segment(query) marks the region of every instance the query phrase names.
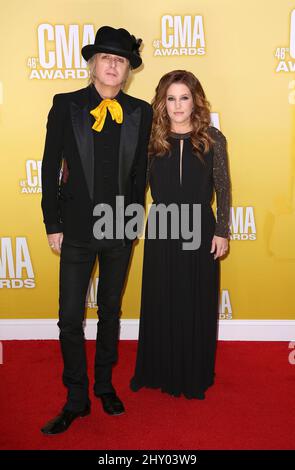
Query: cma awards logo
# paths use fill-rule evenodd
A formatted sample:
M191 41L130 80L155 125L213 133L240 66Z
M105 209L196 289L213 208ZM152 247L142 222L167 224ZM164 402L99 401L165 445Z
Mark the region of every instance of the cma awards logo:
M276 72L295 72L295 9L292 9L290 17L290 29L289 42L288 47L277 47L275 51L275 56L278 61L276 68Z
M25 166L26 164L26 179L20 181L21 194L34 194L42 192L41 181L41 172L42 160L27 160Z
M67 26L62 24L54 25L47 23L39 25L37 29L38 52L38 56L28 58L27 65L30 71L29 79L84 79L88 77L87 65L81 54L81 49L83 46L94 42L95 36L94 26L89 24L81 25L74 24Z
M229 292L228 290L222 290L220 299L219 308L219 319L222 320L231 320L233 317L232 313L232 309Z
M231 207L231 234L230 236L231 240L242 240L240 241L249 240L256 240L256 226L254 212L254 208L250 206L248 207Z
M168 15L164 15L161 19L161 39L157 39L153 41L154 51L154 56L188 56L205 55L205 41L203 17L199 15L195 16L182 16L178 15L174 16Z
M0 240L0 288L14 289L27 288L35 288L35 278L30 255L27 239L24 237L17 237L13 239L9 237L2 237Z

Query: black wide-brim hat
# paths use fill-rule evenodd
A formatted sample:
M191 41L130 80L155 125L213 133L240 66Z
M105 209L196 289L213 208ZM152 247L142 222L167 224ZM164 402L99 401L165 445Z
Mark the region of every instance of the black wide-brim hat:
M94 44L90 44L83 47L81 51L83 57L87 62L94 54L102 52L108 53L124 57L128 59L132 68L135 69L141 65L142 61L139 50L142 41L141 39L137 39L126 30L122 28L116 29L109 26L103 26L97 31Z

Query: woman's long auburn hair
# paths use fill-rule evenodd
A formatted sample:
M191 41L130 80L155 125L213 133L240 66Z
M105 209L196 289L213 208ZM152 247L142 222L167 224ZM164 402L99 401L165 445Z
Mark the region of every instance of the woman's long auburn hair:
M203 156L210 148L214 141L207 132L211 120L210 115L210 105L206 98L204 91L198 79L191 72L183 70L175 70L164 75L160 80L156 89L156 93L152 101L153 113L153 121L150 141L149 144L149 156L162 156L171 152L171 145L168 140L171 129L171 122L166 109L166 103L167 91L171 84L178 83L186 85L192 94L193 102L193 111L191 117L192 130L191 139L194 153L203 161Z

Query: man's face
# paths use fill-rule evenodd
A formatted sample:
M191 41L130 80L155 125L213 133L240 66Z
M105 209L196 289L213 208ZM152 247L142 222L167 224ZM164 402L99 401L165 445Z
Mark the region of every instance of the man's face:
M105 53L96 53L95 76L95 80L100 84L106 86L117 87L121 86L127 78L129 69L129 61L125 58L117 55Z

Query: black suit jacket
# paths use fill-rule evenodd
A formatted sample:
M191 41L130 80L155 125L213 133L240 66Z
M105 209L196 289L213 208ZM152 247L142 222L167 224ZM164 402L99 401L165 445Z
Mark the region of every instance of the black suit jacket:
M42 200L41 205L47 234L62 232L71 239L82 241L89 241L92 237L94 182L94 152L91 117L90 86L77 91L54 95L53 104L48 116L47 131L42 166ZM144 206L146 184L147 150L152 120L152 107L146 102L135 98L123 93L122 100L123 116L119 152L119 164L118 179L119 195L124 196L125 206L130 203L138 203ZM63 159L67 162L68 176L66 183L59 177Z

